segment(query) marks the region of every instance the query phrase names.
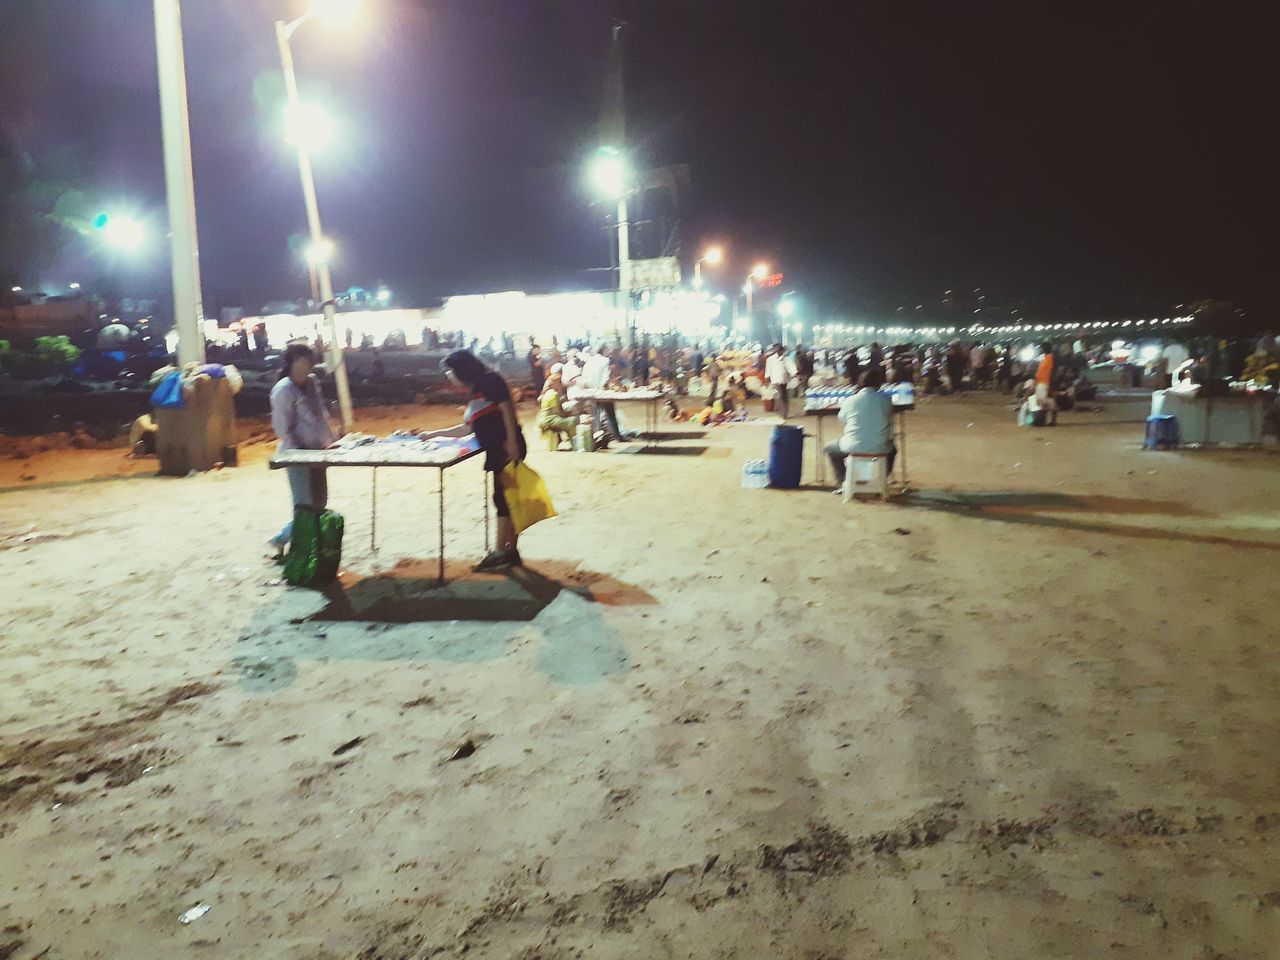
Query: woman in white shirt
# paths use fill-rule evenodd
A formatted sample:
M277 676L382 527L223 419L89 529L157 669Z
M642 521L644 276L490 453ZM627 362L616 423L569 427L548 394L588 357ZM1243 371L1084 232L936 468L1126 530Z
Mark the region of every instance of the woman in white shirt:
M884 375L880 367L871 367L861 375L856 392L841 403L837 418L844 424L843 433L839 440L827 445L825 450L831 461L838 491L842 489L845 478L845 457L851 453L887 455L886 470L891 473L896 455L892 425L893 406L891 395L879 391L884 382Z
M305 449L325 449L338 439L329 421L319 383L312 371L317 359L311 348L305 344L295 343L288 346L283 354L278 379L270 394L270 403L273 427L279 440L278 450ZM327 502L327 481L325 467L298 466L286 467L294 508L304 505L323 510ZM271 559L281 560L291 537L293 522L291 518L269 542Z

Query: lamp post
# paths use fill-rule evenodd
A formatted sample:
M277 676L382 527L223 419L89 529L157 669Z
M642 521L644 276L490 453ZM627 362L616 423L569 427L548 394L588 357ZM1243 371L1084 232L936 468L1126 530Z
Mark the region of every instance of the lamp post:
M753 293L755 283L767 278L769 270L768 265L762 262L755 265L751 272L747 275L743 290L746 296L746 319L750 332L754 334Z
M616 201L616 213L618 256L618 292L623 298L629 322L631 287L631 270L627 197L630 189L630 175L625 158L620 150L606 145L598 150L590 168L590 175L596 189L603 198ZM626 324L630 331L630 322Z
M694 268L694 288L700 290L703 284L701 266L704 261L714 266L720 264L723 260L724 252L722 248L718 246L714 246L707 249L703 255L695 261Z
M337 335L336 310L330 266L332 244L324 235L321 224L309 146L299 129L294 137L308 223L311 246L308 261L314 268L329 342L328 367L334 378L337 394L341 424L344 432L351 432L353 424L352 404L343 348ZM292 22L276 21L275 28L286 92L289 116L299 123L304 122L305 114L299 97L290 41L297 29L316 13L350 13L353 5L340 3L335 0L326 0L322 3L314 3L309 11Z
M174 299L174 324L178 336L177 357L179 365L205 362L205 351L196 218L184 54L179 0L154 0L158 79L162 126L163 151L172 258L171 274Z

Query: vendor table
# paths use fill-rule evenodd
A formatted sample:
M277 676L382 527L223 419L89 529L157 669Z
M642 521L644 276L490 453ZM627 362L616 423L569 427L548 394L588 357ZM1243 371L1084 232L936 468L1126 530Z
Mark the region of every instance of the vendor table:
M644 402L646 407L645 430L643 434L648 441L656 440L660 418L658 403L666 396L662 391L647 389L641 390L619 391L600 389L570 389L569 400L586 400L592 403L594 424L600 422L595 415L599 403L611 403Z
M323 467L371 467L371 549L376 550L377 494L376 478L378 467L399 467L434 468L438 470L438 520L439 539L438 582L445 583L445 470L483 454L477 443L473 442L456 445L449 444L430 449L396 443L367 443L354 446L321 450L305 450L297 449L277 452L270 461L271 470L294 466ZM489 478L484 472L484 532L486 553L489 546Z
M1170 389L1152 392L1151 416L1171 415L1177 417L1180 444L1207 444L1238 445L1261 444L1266 405L1261 397L1241 395L1205 397L1191 391Z
M897 450L895 465L900 470L900 482L902 493L908 489L906 430L906 413L914 409L914 404L895 404L893 408L893 423L895 443ZM824 407L822 408L805 408L805 415L815 417L817 421L817 446L815 464L815 483L822 484L826 482L826 458L823 423L825 418L837 416L840 407Z

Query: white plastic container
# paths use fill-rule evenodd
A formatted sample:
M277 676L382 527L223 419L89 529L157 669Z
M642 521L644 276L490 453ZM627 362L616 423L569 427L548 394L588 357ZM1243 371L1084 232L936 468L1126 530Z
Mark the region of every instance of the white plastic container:
M763 489L769 487L768 466L767 460L749 460L744 462L742 473L742 489Z

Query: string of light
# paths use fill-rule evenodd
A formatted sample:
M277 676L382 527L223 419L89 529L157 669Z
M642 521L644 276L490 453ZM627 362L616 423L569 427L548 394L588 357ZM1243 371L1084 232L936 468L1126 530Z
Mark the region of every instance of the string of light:
M840 324L815 325L814 333L850 335L907 335L933 337L957 335L995 335L1025 333L1077 332L1082 335L1124 329L1134 332L1165 328L1193 323L1194 317L1178 317L1115 321L1100 321L1065 323L986 325L976 324L965 327L929 327L856 325Z

